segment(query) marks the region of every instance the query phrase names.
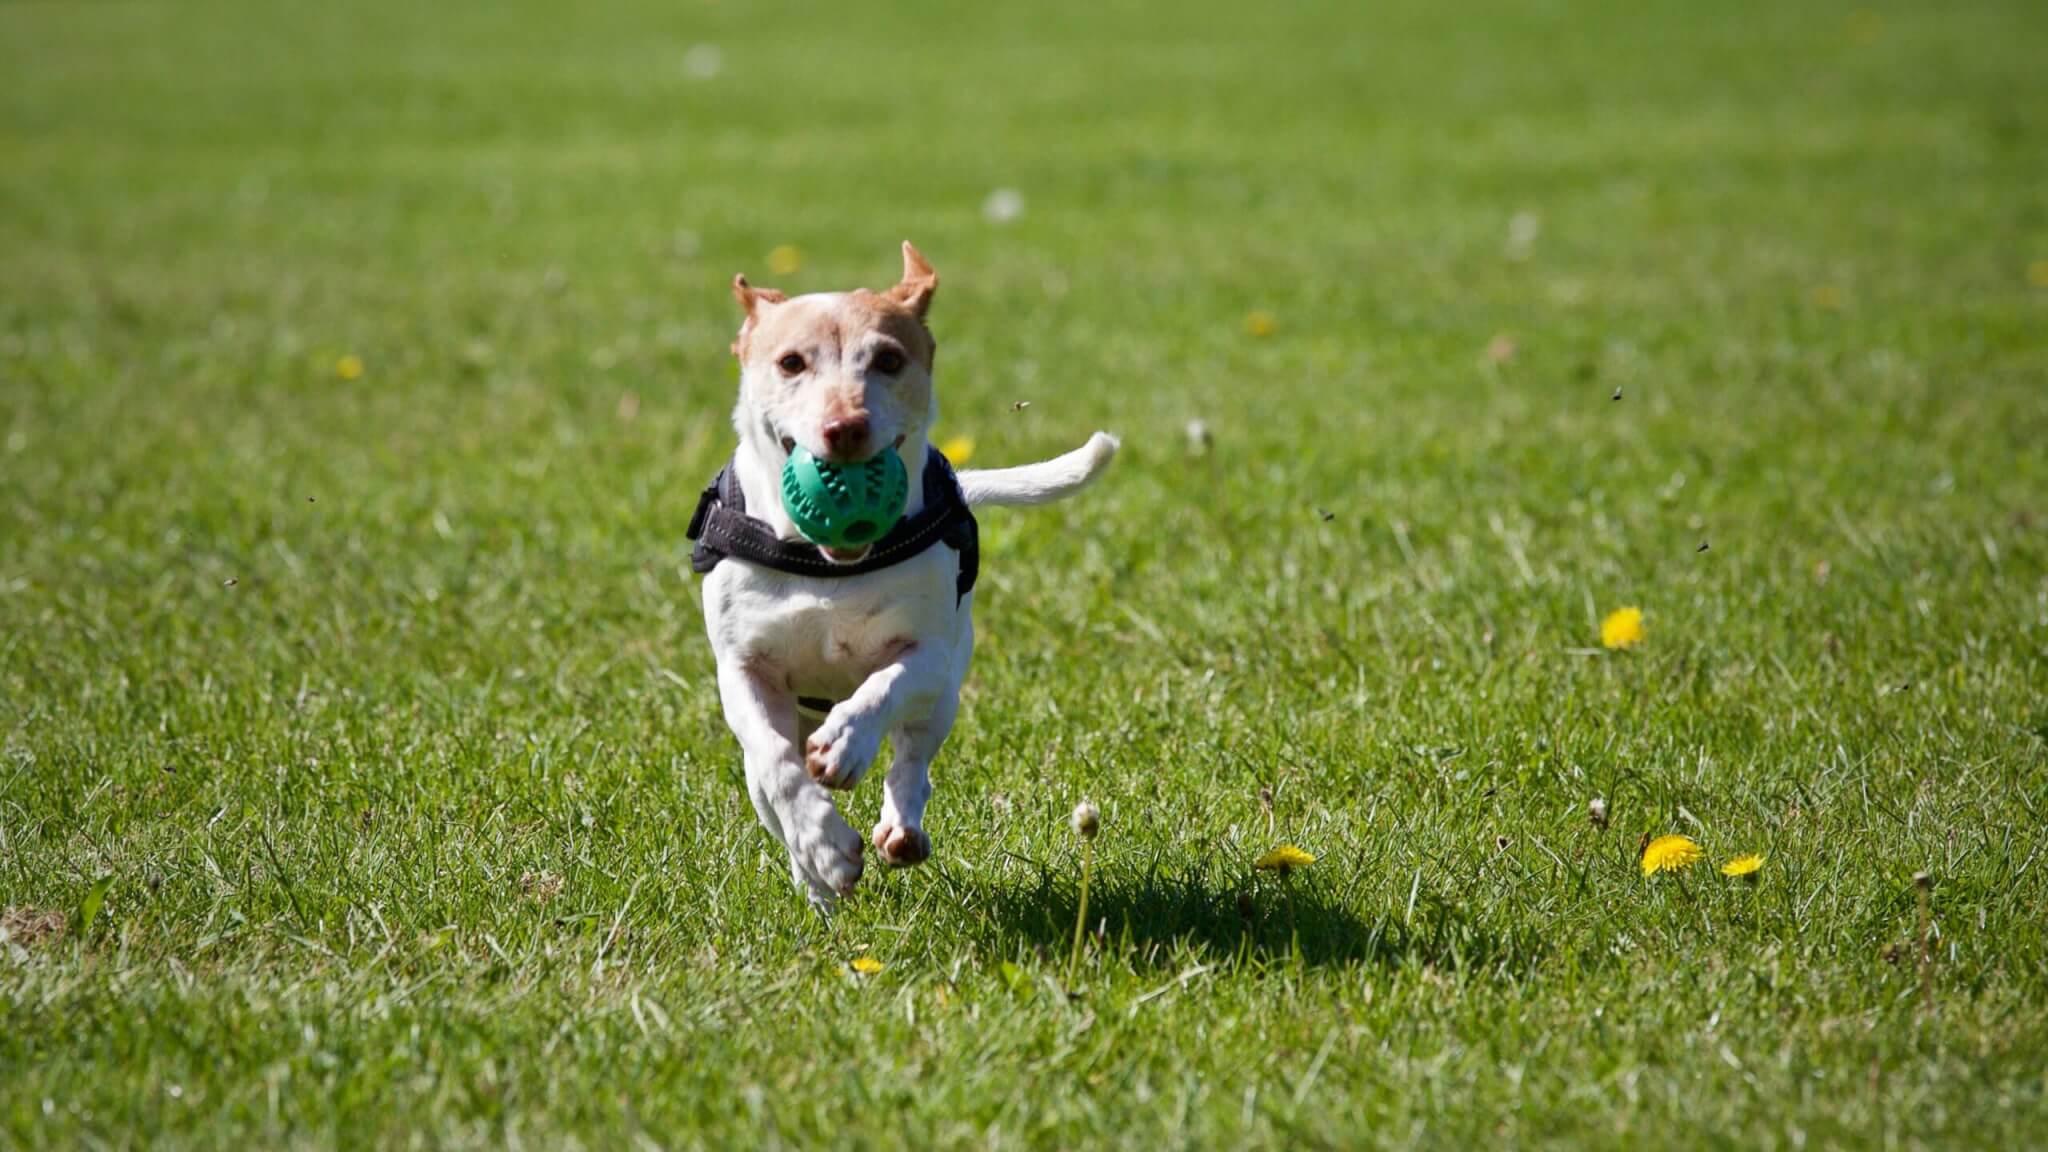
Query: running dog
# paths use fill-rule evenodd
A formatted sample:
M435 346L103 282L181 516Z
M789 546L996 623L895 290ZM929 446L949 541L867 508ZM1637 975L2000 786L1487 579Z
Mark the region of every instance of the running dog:
M902 278L892 289L788 296L736 277L732 288L745 315L732 349L742 368L734 421L739 443L730 461L702 495L690 531L725 717L743 752L748 790L760 821L788 849L793 879L822 911L855 889L869 842L890 867L918 865L932 852L922 821L932 792L929 768L952 728L973 645L972 592L979 561L974 507L1045 504L1076 493L1108 467L1118 439L1097 431L1083 447L1048 461L1008 469L956 472L926 438L937 417L933 336L925 323L938 277L916 248L904 242ZM823 461L852 465L882 452L898 453L909 477L902 517L886 535L859 550L828 549L805 541L781 503L779 476L798 445ZM866 842L846 823L828 791L855 788L875 760L886 735L892 749L879 821Z

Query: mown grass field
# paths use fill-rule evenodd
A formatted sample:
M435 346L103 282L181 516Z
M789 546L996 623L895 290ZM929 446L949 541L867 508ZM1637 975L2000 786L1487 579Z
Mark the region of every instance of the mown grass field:
M1076 4L192 5L31 2L0 4L0 1056L0 1145L695 1147L2039 1147L2048 1109L2048 9L2029 3ZM715 695L684 532L696 491L730 448L732 273L795 291L888 283L905 236L937 264L942 434L972 436L976 465L1037 459L1110 427L1126 447L1103 486L1059 510L986 513L976 669L937 782L932 865L869 879L829 926L809 911L751 812ZM1104 930L1068 970L1080 856L1066 814L1083 797L1102 804L1089 920ZM1644 879L1636 845L1649 832L1691 834L1710 854L1690 872ZM1642 645L1602 650L1601 617L1633 604L1647 617ZM1251 862L1283 840L1320 856L1284 881ZM1926 995L1913 875L1933 878ZM1748 850L1769 856L1753 886L1713 870ZM1023 197L1014 220L984 212L999 188ZM875 780L847 801L868 827Z

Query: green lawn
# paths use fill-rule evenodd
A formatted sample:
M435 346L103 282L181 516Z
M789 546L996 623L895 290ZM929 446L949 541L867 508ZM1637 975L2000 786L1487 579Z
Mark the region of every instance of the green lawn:
M1058 4L247 4L12 2L0 6L0 942L0 1146L1320 1147L2022 1147L2048 1140L2048 16L2041 3ZM1039 459L1109 427L1126 447L1102 486L1060 509L986 512L976 668L937 779L930 866L869 879L829 925L808 909L750 808L716 697L684 531L697 490L730 448L732 273L795 291L889 283L906 236L937 264L942 434L974 437L976 465ZM1102 804L1089 921L1106 929L1068 970L1081 858L1066 815L1084 797ZM1644 880L1638 839L1674 831L1707 847L1700 866ZM1636 604L1646 641L1603 652L1601 617ZM1280 841L1320 856L1285 880L1251 864ZM1925 999L1914 873L1933 877ZM1747 850L1769 855L1754 886L1714 870ZM1022 194L1020 218L984 214L996 189ZM878 778L846 801L871 824Z

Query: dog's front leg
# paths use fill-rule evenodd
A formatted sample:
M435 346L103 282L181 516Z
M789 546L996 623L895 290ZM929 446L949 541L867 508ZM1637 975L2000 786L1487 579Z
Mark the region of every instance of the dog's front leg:
M824 789L806 773L797 751L795 702L790 693L739 660L720 659L718 677L727 722L742 746L748 787L764 827L781 839L790 855L793 876L820 909L829 909L839 896L849 894L862 875L863 840L847 824Z
M842 789L855 787L871 766L885 734L900 721L921 717L931 710L944 691L958 688L950 672L945 652L936 645L911 642L870 675L850 697L836 705L805 743L805 767L811 776L828 787Z

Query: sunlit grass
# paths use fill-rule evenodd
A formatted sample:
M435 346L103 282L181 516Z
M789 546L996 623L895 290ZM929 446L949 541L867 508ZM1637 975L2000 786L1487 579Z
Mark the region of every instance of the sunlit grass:
M1874 1145L2022 1146L2048 1128L2048 841L2048 458L2044 15L2029 5L1175 6L861 6L819 10L727 2L679 7L0 5L0 843L0 1145L392 1144L719 1147ZM935 262L943 435L980 468L1044 457L1109 427L1125 447L1101 486L1060 509L988 512L967 707L936 775L932 864L870 877L832 925L810 914L753 815L717 704L684 531L698 490L730 449L732 274L794 292L884 282L908 236ZM1697 843L1698 866L1645 878L1642 846L1667 834ZM1069 824L1081 800L1100 805L1093 841ZM866 829L879 803L872 783L847 801Z

